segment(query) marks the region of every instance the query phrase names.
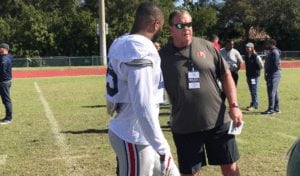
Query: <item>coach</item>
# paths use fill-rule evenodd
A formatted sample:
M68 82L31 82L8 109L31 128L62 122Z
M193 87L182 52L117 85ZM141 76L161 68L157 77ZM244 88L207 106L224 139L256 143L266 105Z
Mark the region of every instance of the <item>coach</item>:
M199 174L201 167L206 165L206 154L210 165L220 165L224 176L240 176L236 161L239 159L239 155L234 135L228 135L229 123L231 117L236 127L242 125L242 114L238 106L236 88L226 61L221 56L210 42L193 36L192 21L191 15L186 10L178 10L171 13L169 17L169 28L172 38L170 42L164 47L160 51L162 62L162 68L165 84L172 106L172 122L171 127L174 140L177 150L180 171L183 176L195 176ZM230 105L229 114L226 108L223 96L222 91L218 85L218 79L222 82L224 92L228 99Z

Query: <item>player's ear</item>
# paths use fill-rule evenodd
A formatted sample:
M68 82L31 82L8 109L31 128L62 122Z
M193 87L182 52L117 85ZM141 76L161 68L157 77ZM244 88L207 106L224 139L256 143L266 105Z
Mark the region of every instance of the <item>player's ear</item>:
M160 30L161 26L161 22L158 20L154 20L154 28L156 31Z

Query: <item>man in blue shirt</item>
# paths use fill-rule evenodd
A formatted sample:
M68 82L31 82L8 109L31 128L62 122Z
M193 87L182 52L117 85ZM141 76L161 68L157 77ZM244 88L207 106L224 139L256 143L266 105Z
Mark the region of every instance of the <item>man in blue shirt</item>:
M265 46L269 51L269 52L266 58L264 67L265 69L265 78L267 85L268 100L269 104L268 105L268 109L264 112L262 112L262 114L271 115L275 113L279 113L280 112L279 105L279 97L278 90L279 82L281 78L280 57L280 51L276 46L276 41L272 39L266 41Z
M12 76L12 62L13 56L8 52L9 50L9 45L5 43L1 43L3 44L0 44L0 92L1 98L5 108L6 112L5 118L1 120L0 124L3 125L9 124L12 120L12 105L10 97L10 91Z

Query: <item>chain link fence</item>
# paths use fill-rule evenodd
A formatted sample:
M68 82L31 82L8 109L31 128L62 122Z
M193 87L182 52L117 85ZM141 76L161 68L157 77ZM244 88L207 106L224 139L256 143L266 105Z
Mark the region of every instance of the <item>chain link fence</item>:
M57 56L53 57L46 57L40 58L42 57L32 58L14 58L13 62L13 66L16 67L50 67L69 66L97 66L102 64L101 61L100 56L93 56L77 57Z
M281 55L283 59L288 60L300 60L300 51L282 51Z
M300 60L300 51L281 51L281 56L282 60ZM264 60L267 54L267 52L258 52L258 56L259 54Z
M31 58L15 58L13 62L14 67L50 67L69 66L98 66L102 64L100 56L93 56L77 57L57 56L53 56L55 57ZM283 60L300 60L300 51L282 51L281 54ZM263 59L266 54L262 52L257 53L263 57Z

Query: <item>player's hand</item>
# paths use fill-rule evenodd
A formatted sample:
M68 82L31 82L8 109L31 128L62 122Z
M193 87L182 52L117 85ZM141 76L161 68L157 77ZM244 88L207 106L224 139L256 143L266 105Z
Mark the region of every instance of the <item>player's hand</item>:
M234 128L235 127L239 127L242 123L243 119L243 115L240 109L238 108L230 108L229 113L230 116L233 121Z
M174 162L173 158L171 154L167 154L163 155L160 155L161 169L162 176L180 176L180 173L177 167Z

